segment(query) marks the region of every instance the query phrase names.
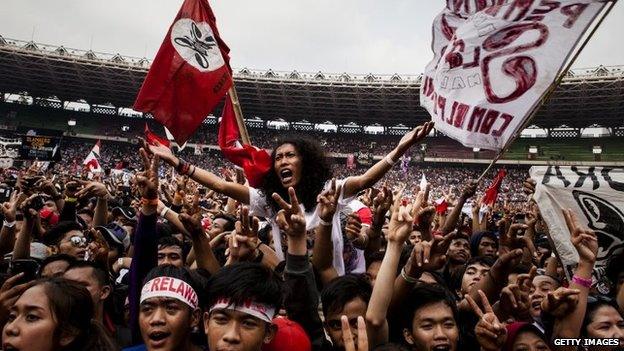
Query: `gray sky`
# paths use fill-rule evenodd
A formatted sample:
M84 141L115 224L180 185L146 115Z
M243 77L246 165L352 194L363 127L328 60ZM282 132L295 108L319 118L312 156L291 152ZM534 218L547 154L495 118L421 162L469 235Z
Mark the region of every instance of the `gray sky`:
M232 66L262 69L360 73L390 73L419 74L432 56L430 49L431 23L434 17L443 7L444 0L211 0L221 34L231 49ZM30 40L34 33L34 41L43 43L124 55L153 58L180 7L182 0L56 0L52 1L32 0L2 0L0 15L0 35L8 38ZM575 67L591 67L601 65L624 65L624 48L621 44L624 33L624 5L620 2L576 62Z

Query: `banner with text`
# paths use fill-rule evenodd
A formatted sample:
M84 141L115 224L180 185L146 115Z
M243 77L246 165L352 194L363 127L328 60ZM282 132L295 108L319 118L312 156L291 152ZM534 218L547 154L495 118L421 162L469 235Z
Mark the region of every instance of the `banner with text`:
M594 231L597 236L599 248L595 267L599 270L607 264L608 258L624 249L624 168L540 166L531 168L529 176L537 182L534 198L537 203L541 213L548 226L552 243L569 275L578 262L578 255L573 245L561 209L572 209L581 223Z
M20 159L24 159L46 161L56 161L60 160L60 144L61 138L57 137L34 135L25 135L21 137Z
M499 0L447 0L447 8L435 18L433 25L433 43L434 59L425 67L420 94L420 103L431 115L437 129L468 147L478 147L497 151L503 148L508 140L522 127L525 121L557 77L582 36L606 4L599 0L564 0L560 1L542 0L507 1Z

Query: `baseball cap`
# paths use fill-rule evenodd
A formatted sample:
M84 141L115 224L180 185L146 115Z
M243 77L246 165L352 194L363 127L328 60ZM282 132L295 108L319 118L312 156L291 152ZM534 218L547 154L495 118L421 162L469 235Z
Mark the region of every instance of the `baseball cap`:
M263 344L262 351L290 351L294 350L301 351L311 351L312 349L310 338L299 324L289 319L282 317L277 317L273 319L273 324L278 328L275 336L269 344Z
M111 245L121 248L124 250L128 249L130 245L130 238L125 229L118 224L113 222L103 226L98 226L94 228L102 231L105 240Z
M137 220L136 216L136 212L134 208L130 206L125 206L127 207L116 207L112 209L112 213L114 217L120 214L129 220Z

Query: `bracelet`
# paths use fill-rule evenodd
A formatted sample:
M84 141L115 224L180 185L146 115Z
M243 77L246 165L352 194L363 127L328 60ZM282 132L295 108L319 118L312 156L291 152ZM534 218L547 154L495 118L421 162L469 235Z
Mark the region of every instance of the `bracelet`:
M145 206L146 205L150 205L157 206L159 202L158 198L152 199L142 198L141 201L141 205Z
M390 156L388 154L385 158L384 156L384 161L389 165L392 167L393 166L398 162L393 160L392 160Z
M15 220L10 222L9 222L5 220L3 220L3 226L9 228L13 228L15 226L16 222Z
M164 218L167 213L170 209L169 208L165 206L161 212L160 211L160 216Z
M65 202L76 202L77 200L77 198L76 197L72 197L66 196L65 198Z
M572 279L572 282L582 286L586 288L591 288L592 284L592 279L588 279L576 276L575 274Z
M190 173L187 175L190 177L195 173L196 167L197 166L192 165L192 169Z
M328 227L332 226L332 223L331 222L327 222L322 219L319 218L319 223L321 226L325 226Z
M177 172L182 175L187 175L189 171L191 165L182 159L180 158L178 158L179 163L176 169Z
M418 282L418 279L413 278L408 276L405 270L405 266L404 266L401 271L401 276L407 283L414 284Z

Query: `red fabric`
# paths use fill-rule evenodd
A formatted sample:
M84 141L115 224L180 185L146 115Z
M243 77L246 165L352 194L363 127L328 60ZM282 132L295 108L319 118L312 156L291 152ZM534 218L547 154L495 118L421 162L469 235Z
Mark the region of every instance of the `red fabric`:
M272 161L271 156L266 150L250 145L240 145L238 142L240 136L232 103L230 97L226 96L222 119L219 128L218 143L225 157L231 162L242 168L249 183L253 187L261 187L264 177L271 169Z
M483 197L482 202L484 205L493 206L497 199L500 187L502 183L503 179L506 175L506 171L503 169L501 169L496 176L491 185L486 191Z
M149 128L148 124L146 122L145 127L145 139L148 144L152 145L156 145L156 141L161 144L167 147L170 147L170 141L165 138L163 138L156 134L152 132Z
M356 212L360 219L362 224L364 224L370 226L372 225L372 212L370 208L368 207L363 207L356 211Z
M133 108L138 111L151 113L155 119L167 127L179 145L183 145L201 124L204 119L218 104L232 84L231 70L229 66L229 49L219 36L214 15L207 0L185 0L162 44L147 75ZM213 61L220 54L223 59L224 64L220 66ZM206 26L210 27L213 35L211 36ZM186 59L181 56L181 52L185 53ZM201 71L198 66L204 67Z
M435 202L435 206L436 212L442 214L447 212L449 206L445 198L440 198Z

